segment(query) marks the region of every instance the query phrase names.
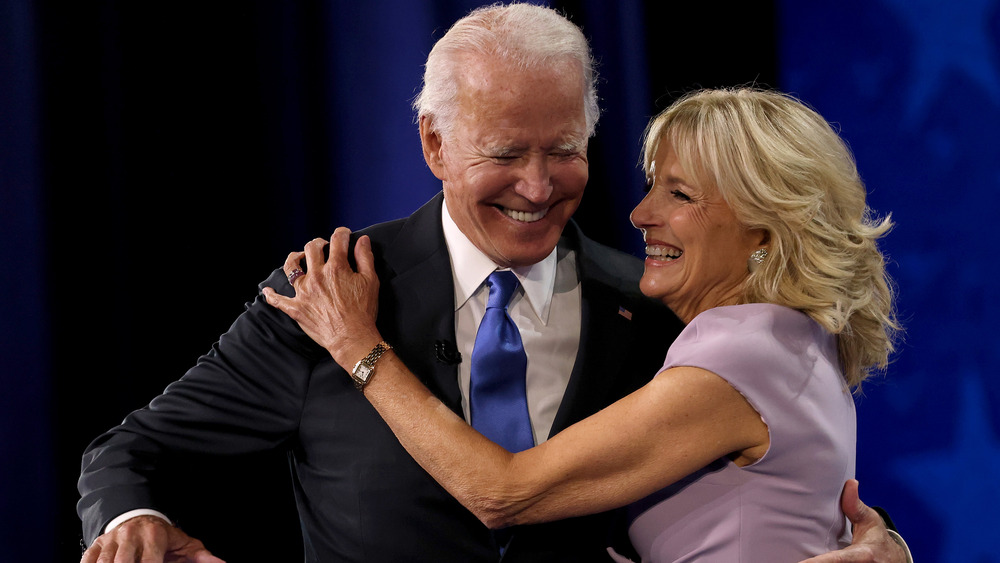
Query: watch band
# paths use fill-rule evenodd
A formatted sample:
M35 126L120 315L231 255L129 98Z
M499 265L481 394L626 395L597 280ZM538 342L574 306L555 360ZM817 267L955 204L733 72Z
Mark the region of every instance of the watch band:
M368 355L357 363L352 373L352 378L358 390L363 390L364 386L369 382L374 372L374 367L376 363L384 353L392 348L387 342L382 341L375 345ZM364 376L362 377L359 369L364 365Z

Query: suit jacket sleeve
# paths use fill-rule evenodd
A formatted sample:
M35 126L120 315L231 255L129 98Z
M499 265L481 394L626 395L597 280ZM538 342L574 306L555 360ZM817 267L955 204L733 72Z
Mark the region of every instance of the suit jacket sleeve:
M267 305L259 295L213 347L179 380L173 383L147 406L128 415L121 424L95 439L85 451L78 485L81 496L77 510L83 522L85 542L92 543L111 519L131 509L151 508L167 512L163 498L158 498L153 482L162 460L188 454L213 454L232 455L259 452L275 448L295 432L311 368L326 352L307 337L289 317ZM260 286L269 285L288 295L292 291L280 269Z

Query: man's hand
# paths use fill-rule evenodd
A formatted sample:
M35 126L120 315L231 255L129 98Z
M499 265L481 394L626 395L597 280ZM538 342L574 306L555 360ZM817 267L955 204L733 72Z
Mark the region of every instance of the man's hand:
M881 516L873 509L861 502L858 490L858 480L850 479L845 485L841 500L842 509L853 525L853 541L849 547L806 560L801 563L908 563L908 558L906 551L890 537Z
M178 528L171 525L160 518L146 515L133 518L124 522L112 530L98 537L82 556L81 563L226 563L212 555L199 540L190 537Z

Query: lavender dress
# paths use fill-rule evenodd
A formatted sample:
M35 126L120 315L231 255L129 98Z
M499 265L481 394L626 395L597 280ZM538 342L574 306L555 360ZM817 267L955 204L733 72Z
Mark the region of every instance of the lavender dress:
M697 316L683 331L668 352L664 367L698 366L722 377L746 397L768 426L770 446L765 455L754 464L741 468L724 458L629 507L632 522L628 533L643 562L717 561L728 562L794 562L846 546L851 541L850 526L840 508L839 500L844 482L855 475L856 417L854 402L840 371L835 338L804 314L788 308L765 303L714 308ZM628 561L613 552L615 561Z

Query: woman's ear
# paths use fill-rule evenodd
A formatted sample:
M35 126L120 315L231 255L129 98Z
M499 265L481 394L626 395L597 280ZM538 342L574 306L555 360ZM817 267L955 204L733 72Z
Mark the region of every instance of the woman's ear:
M445 171L441 152L442 150L442 139L440 135L432 126L431 117L424 115L419 118L419 132L421 140L422 149L425 161L432 172L439 180L445 181Z
M758 241L759 246L763 247L770 243L771 237L769 231L762 229L757 229L759 238Z

